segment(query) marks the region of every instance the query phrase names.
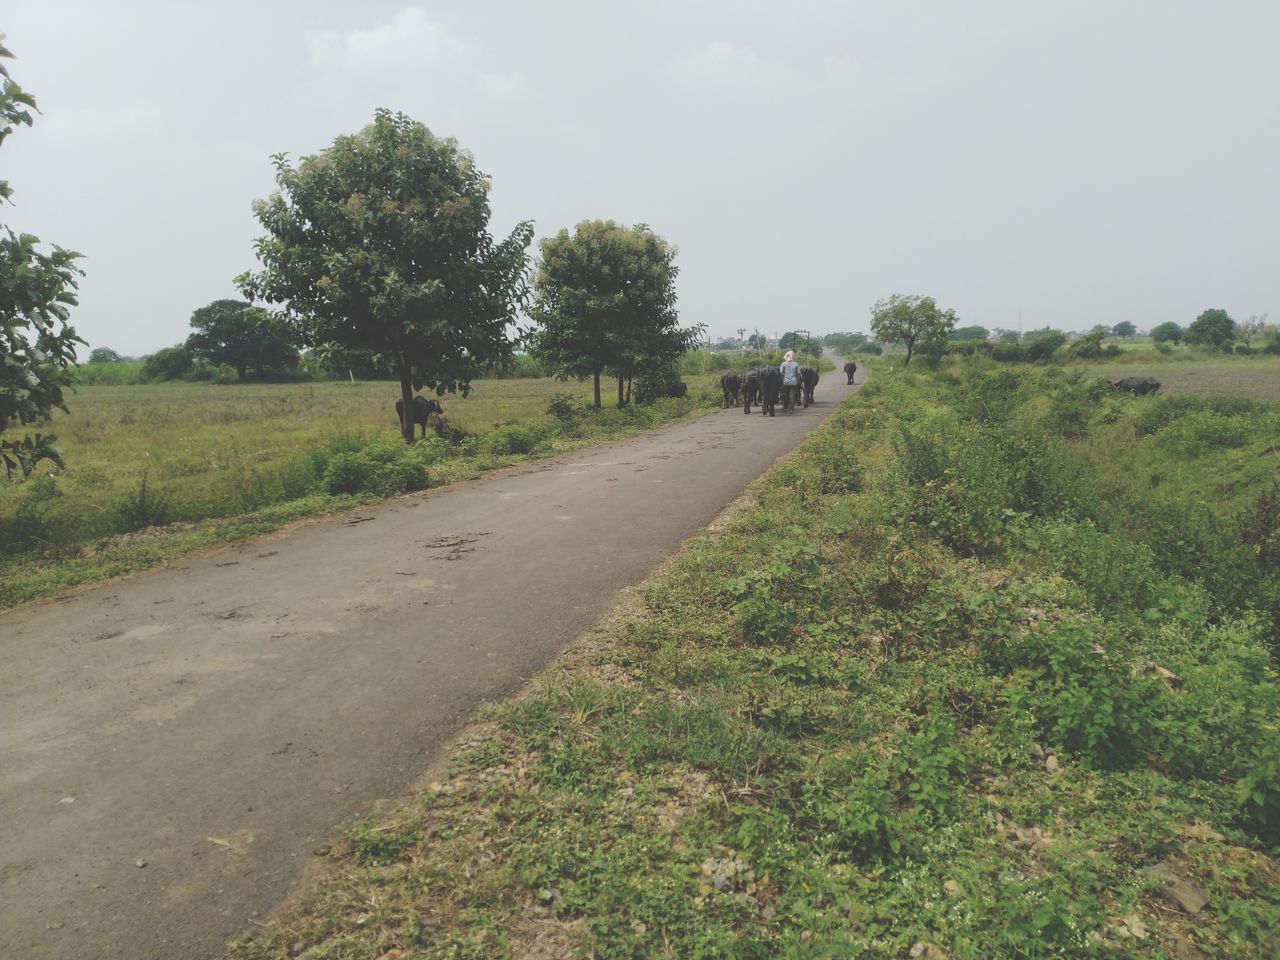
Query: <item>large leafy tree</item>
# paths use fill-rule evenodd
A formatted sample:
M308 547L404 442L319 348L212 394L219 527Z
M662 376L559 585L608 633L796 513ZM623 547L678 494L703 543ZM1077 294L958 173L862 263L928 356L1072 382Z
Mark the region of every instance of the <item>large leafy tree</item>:
M904 365L909 365L914 351L920 347L943 347L956 323L956 316L953 310L941 310L932 297L896 294L876 302L871 311L871 328L878 341L902 343L907 349Z
M1135 323L1127 321L1120 321L1111 328L1111 333L1118 338L1129 339L1136 335L1137 329Z
M1236 339L1237 333L1236 323L1225 310L1214 308L1204 311L1188 328L1184 338L1187 343L1210 346L1221 348L1229 345Z
M298 352L280 323L267 312L245 301L220 299L193 312L190 322L193 332L186 340L186 348L193 357L234 367L242 381L250 370L258 372L289 367L297 362Z
M1174 321L1165 321L1152 328L1151 333L1152 340L1157 343L1168 342L1179 343L1185 335L1183 328Z
M329 344L353 350L372 350L394 369L402 392L405 440L413 441L412 398L415 389L469 393L470 383L490 365L510 363L513 345L507 333L525 299L531 223L522 221L506 239L496 242L488 232L490 181L453 139L442 139L405 115L379 109L372 124L357 134L337 138L331 147L293 167L283 155L275 157L278 191L255 205L255 214L268 233L255 243L263 271L237 278L245 296L281 306L281 315L302 343L314 347Z
M703 329L680 330L676 308L674 246L642 224L629 228L612 221L592 220L579 223L572 234L566 229L540 242L540 257L530 315L538 327L530 335L531 352L557 377L593 378L595 408L601 408L601 377L606 371L619 378L619 402L622 403L623 381L675 362Z
M47 253L38 248L39 238L0 225L0 436L16 425L22 427L48 421L54 408L67 411L62 389L70 383L69 367L76 361L75 344L84 343L69 324L69 308L77 303L75 291L82 272L75 264L80 255L55 245ZM25 434L0 438L0 456L10 477L16 469L26 477L42 458L64 465L53 436ZM20 125L31 125L36 103L33 97L12 81L2 59L12 57L0 38L0 144ZM0 180L0 204L7 202L13 193L7 181Z

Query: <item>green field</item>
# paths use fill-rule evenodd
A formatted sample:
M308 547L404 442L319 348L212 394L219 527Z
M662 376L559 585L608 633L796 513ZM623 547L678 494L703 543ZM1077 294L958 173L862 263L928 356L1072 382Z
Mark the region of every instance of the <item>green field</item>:
M212 385L199 383L82 386L67 398L70 414L58 413L44 431L56 435L66 458L65 471L45 462L27 482L0 485L0 536L7 548L0 565L0 606L25 601L79 583L145 568L185 552L264 533L284 523L412 489L457 481L521 459L546 456L718 407L717 375L687 376L690 398L615 410L606 382L605 410L588 411L590 384L542 379L477 380L470 395L441 398L452 439L431 438L406 449L400 438L393 408L399 386L385 382ZM334 460L373 460L374 475L334 479ZM565 419L550 415L547 404L556 395L573 397Z

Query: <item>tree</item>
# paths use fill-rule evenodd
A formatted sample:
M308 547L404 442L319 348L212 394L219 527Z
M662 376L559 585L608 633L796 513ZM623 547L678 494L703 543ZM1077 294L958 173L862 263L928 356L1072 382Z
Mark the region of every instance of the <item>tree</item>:
M624 402L623 381L675 361L693 343L702 327L684 331L677 328L674 247L643 224L628 228L615 222L595 220L579 222L571 236L567 228L540 242L540 257L530 315L539 328L530 335L531 352L558 378L593 378L595 408L601 408L600 376L607 370L619 379L619 404Z
M168 381L178 379L191 370L194 364L193 357L183 344L168 348L163 348L144 358L140 375L146 380Z
M767 347L767 337L757 331L750 336L747 340L747 344L751 349L760 350L765 350Z
M1049 360L1067 341L1066 335L1060 331L1047 327L1042 330L1035 331L1024 338L1027 360L1034 362Z
M490 181L454 140L439 138L404 114L378 109L372 124L357 134L337 138L329 148L293 167L283 154L275 157L277 192L255 205L255 215L268 233L255 243L263 271L236 278L242 292L251 299L281 305L281 316L297 342L374 351L394 369L403 402L402 434L407 442L413 442L413 390L470 393L470 383L490 365L510 363L514 346L507 334L526 298L527 249L532 239L532 224L520 222L506 239L496 243L488 231Z
M1219 348L1226 347L1236 339L1237 331L1235 322L1225 310L1215 308L1206 310L1191 324L1185 335L1185 339L1188 344L1204 345Z
M62 389L70 384L69 368L76 362L75 343L84 344L69 324L69 308L76 305L77 278L84 273L74 264L81 255L54 245L48 254L38 250L39 238L0 225L0 436L14 426L48 422L55 408L68 413ZM48 459L63 467L63 461L54 436L25 434L0 440L0 456L10 477L16 469L26 478L40 460ZM12 80L2 60L13 57L0 38L0 145L18 125L31 125L36 101ZM9 200L13 193L7 181L0 180L0 205Z
M235 368L240 379L244 380L250 369L260 373L269 369L279 369L295 365L298 359L298 351L289 340L287 332L268 312L245 301L220 299L193 312L190 322L194 332L187 338L186 348L193 357L217 364L224 364Z
M1250 316L1248 320L1239 322L1237 332L1240 341L1247 347L1252 347L1252 341L1266 328L1267 314Z
M1183 339L1185 332L1180 325L1172 321L1166 321L1153 328L1150 333L1152 340L1157 343L1170 342L1177 344Z
M93 348L89 355L89 363L117 363L122 362L124 358L117 352L110 348L103 347Z
M904 344L907 350L904 366L909 364L915 347L939 343L944 344L956 323L956 317L953 310L940 310L932 297L895 294L876 303L872 309L871 326L877 340Z
M1084 359L1098 359L1102 354L1102 343L1110 331L1107 327L1098 325L1072 342L1068 350L1068 355L1073 358Z
M1136 335L1137 329L1135 324L1129 321L1122 321L1111 327L1111 333L1118 338L1129 339Z
M977 325L972 325L958 328L952 331L949 336L949 340L958 341L985 340L989 337L989 330L983 326Z
M1021 340L1022 336L1019 331L1005 328L997 328L996 334L1000 343L1015 344Z

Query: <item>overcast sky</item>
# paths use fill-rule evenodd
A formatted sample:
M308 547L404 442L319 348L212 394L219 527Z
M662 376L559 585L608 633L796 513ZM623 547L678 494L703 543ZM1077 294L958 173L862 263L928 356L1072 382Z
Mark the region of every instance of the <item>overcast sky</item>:
M194 308L236 294L232 277L254 266L252 201L273 189L272 152L309 155L370 122L377 106L399 110L463 144L492 178L493 233L533 218L540 238L590 217L646 224L678 245L680 312L685 323L705 323L714 337L750 332L867 330L870 304L895 292L930 294L969 324L1077 329L1129 319L1143 329L1169 319L1186 325L1207 307L1280 318L1280 2L904 2L689 0L454 3L311 0L188 2L8 0L2 20L13 78L36 97L43 114L0 147L0 171L16 192L0 221L86 254L76 329L90 344L138 355L184 340Z

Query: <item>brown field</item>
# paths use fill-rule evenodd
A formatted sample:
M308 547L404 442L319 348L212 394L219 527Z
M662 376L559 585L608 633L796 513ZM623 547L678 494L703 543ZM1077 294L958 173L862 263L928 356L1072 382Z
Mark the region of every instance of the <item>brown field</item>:
M1164 394L1183 394L1240 395L1259 400L1280 401L1280 357L1262 356L1213 358L1202 360L1164 360L1155 362L1095 363L1087 366L1088 373L1114 380L1132 376L1138 377L1151 376L1160 381Z

